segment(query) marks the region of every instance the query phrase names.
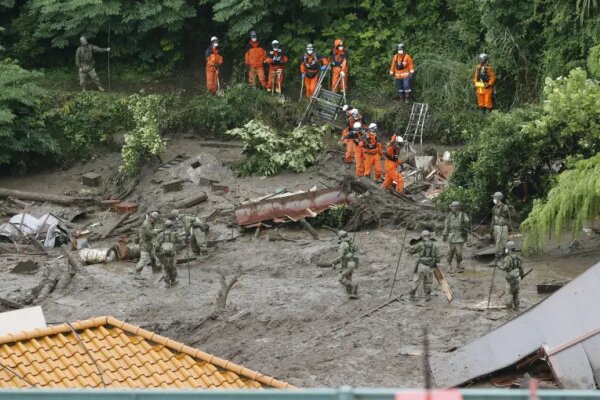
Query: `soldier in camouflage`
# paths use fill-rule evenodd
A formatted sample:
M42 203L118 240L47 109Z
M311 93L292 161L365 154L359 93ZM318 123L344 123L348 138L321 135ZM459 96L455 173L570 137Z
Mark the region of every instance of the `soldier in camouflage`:
M165 221L164 230L158 233L158 234L154 240L154 246L163 267L163 275L166 288L176 285L178 283L177 278L176 257L177 251L177 247L182 245L184 243L173 221L169 219L170 220Z
M177 221L178 231L185 240L185 241L191 245L191 248L194 253L199 255L203 252L207 252L207 241L206 237L209 229L209 225L196 216L187 214L182 214L177 210L171 210L170 217L173 221Z
M501 192L497 192L492 196L493 198L494 206L492 210L492 234L495 240L495 247L496 261L500 258L504 252L508 238L510 219L510 210L508 205L502 202L504 196Z
M498 260L498 268L505 272L506 284L506 305L508 310L512 309L517 310L520 303L519 299L520 281L524 276L524 272L522 266L522 260L520 256L514 253L515 249L515 243L512 241L507 242L505 251L503 256Z
M333 267L340 262L342 270L339 281L344 287L350 299L358 299L358 284L354 284L352 281L352 276L354 271L358 266L359 262L358 253L358 249L350 237L349 239L347 232L339 230L338 235L339 240L338 255L331 263Z
M452 275L455 271L452 266L452 261L455 256L456 260L456 269L460 272L465 270L461 267L463 246L467 239L469 230L470 232L470 221L467 215L460 210L461 204L457 201L451 202L450 211L445 222L445 227L443 233L443 241L449 241L449 249L447 258L449 267L449 271Z
M431 290L433 279L433 268L436 267L440 259L438 249L431 240L430 231L424 230L421 234L421 241L416 245L409 247L408 252L410 254L414 254L418 253L419 257L414 270L412 286L410 292L410 299L415 300L416 291L422 282L425 295L425 301L431 301Z
M153 240L157 232L159 217L158 212L152 211L147 216L140 229L139 236L140 258L134 273L139 274L148 263L149 261L151 263L153 272L160 272L161 268L156 256L153 246Z
M88 43L86 38L82 36L80 39L80 47L77 49L75 62L79 70L79 75L80 83L83 91L87 91L87 82L88 78L97 86L98 90L104 92L105 90L102 86L95 70L94 65L93 53L100 52L109 52L111 48L102 48Z

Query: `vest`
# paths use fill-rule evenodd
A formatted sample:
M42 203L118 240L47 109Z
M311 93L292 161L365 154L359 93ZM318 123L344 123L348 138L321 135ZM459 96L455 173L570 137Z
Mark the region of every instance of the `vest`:
M490 66L479 65L478 70L477 77L478 81L484 82L485 83L489 82L490 78L489 71Z

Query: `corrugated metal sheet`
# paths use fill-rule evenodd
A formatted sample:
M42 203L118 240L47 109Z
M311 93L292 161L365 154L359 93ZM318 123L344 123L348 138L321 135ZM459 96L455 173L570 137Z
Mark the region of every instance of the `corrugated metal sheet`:
M594 333L600 326L600 313L597 308L600 300L600 262L555 293L522 314L486 335L451 353L441 353L433 355L429 361L436 384L442 387L456 386L510 366L526 356L543 347L549 355L549 363L561 387L576 389L594 389L600 375L600 338ZM572 342L571 346L564 346Z

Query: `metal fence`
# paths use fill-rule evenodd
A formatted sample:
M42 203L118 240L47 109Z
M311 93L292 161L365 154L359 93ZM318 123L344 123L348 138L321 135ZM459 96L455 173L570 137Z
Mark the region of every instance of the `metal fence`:
M415 391L404 389L356 389L348 387L343 387L339 389L314 389L281 391L281 390L240 391L234 390L204 390L200 391L184 390L97 390L93 389L71 390L32 389L10 390L0 390L0 399L31 400L138 400L264 400L394 400L395 395ZM465 389L460 391L464 400L530 400L530 394L528 390L486 389ZM600 400L600 391L544 390L539 390L536 398L540 400L595 399Z

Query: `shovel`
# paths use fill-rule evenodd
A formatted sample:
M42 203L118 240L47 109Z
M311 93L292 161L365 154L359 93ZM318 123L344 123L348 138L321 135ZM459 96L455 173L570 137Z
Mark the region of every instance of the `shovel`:
M220 82L219 71L217 68L216 72L217 78L217 96L222 97L224 97L224 91L221 87Z

